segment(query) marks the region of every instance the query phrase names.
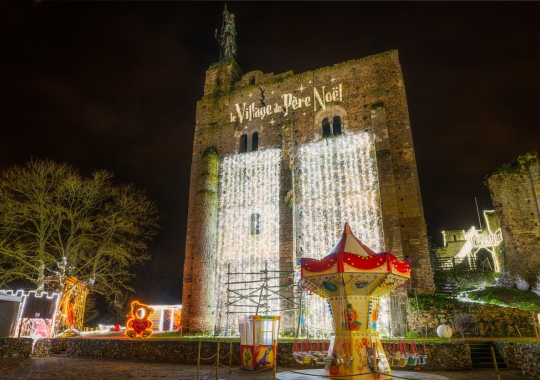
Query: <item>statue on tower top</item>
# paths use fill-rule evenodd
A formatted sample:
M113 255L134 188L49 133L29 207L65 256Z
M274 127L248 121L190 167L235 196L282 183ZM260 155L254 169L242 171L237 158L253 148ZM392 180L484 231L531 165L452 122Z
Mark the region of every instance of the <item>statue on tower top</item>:
M230 14L227 10L225 3L225 8L223 12L223 24L219 36L216 28L215 33L215 37L218 41L220 48L220 61L225 60L232 59L236 58L236 38L235 21L234 14Z

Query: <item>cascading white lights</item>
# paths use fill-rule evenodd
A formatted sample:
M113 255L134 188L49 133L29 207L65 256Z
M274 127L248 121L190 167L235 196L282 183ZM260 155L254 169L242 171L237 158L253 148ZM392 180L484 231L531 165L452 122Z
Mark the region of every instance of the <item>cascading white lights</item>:
M322 258L328 253L342 234L344 223L349 222L353 232L359 239L376 252L380 252L383 246L383 235L377 166L372 133L367 131L342 135L302 145L299 149L297 159L298 187L299 191L296 198L297 224L297 257ZM326 302L313 296L306 296L306 314L304 318L305 329L311 334L326 333L333 329Z
M217 317L216 326L220 329L228 328L236 329L236 314L227 315L227 271L229 263L232 272L257 273L264 269L266 264L268 270L279 270L279 196L281 149L271 149L230 156L223 158L220 165L218 234L217 249ZM231 281L246 283L240 287L253 287L263 285L251 283L261 277L247 274L237 274ZM254 305L250 301L244 300L230 307L235 312L254 313L255 309L237 305ZM268 300L268 310L279 310L279 300ZM238 294L229 292L233 296L238 297Z

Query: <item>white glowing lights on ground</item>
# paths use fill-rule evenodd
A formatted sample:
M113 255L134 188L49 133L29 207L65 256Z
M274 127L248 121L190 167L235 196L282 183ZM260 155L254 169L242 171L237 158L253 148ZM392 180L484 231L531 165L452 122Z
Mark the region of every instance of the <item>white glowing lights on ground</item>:
M249 273L259 272L267 266L268 270L279 270L279 190L281 149L271 149L226 157L222 159L220 167L218 236L217 249L217 328L236 327L236 314L231 314L227 324L227 284L227 269L230 262L231 271ZM249 282L261 277L247 274L234 275L234 281L244 282L246 287L253 285ZM254 313L255 308L241 307L235 305L230 307L236 312ZM268 300L268 310L279 310L279 300ZM243 300L236 305L253 305L249 300ZM258 229L252 229L252 221L259 221Z
M296 198L298 227L297 232L297 254L301 257L321 258L327 254L341 235L344 223L348 222L357 237L376 252L380 252L383 246L383 235L376 161L372 134L368 131L334 137L303 145L299 148L297 157L299 193ZM303 320L311 334L331 331L331 320L325 302L309 295L306 299L306 308L308 312Z

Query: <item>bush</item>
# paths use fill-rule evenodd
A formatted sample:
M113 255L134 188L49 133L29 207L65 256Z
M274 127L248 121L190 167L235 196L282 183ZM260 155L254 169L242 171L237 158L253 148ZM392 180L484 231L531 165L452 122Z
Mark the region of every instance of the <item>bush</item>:
M512 288L515 284L515 280L511 275L509 270L505 268L500 273L496 275L494 286L500 288L508 289Z
M535 284L532 288L531 291L537 295L540 296L540 274L537 275L537 280Z
M517 275L516 278L516 287L520 290L525 291L529 289L529 285L527 281L522 278L521 276Z
M435 282L440 283L446 283L454 280L458 285L460 291L471 290L478 289L478 288L492 285L495 280L495 276L494 272L477 269L475 270L467 270L445 271L437 271L435 274Z
M426 311L431 308L444 309L448 308L448 304L458 305L459 301L443 296L433 295L435 296L425 296L409 297L408 301L412 312L416 312L417 308L421 311Z

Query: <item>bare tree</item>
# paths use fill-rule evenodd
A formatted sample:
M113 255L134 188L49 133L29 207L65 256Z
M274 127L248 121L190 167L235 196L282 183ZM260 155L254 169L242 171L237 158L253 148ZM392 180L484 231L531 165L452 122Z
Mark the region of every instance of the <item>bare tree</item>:
M476 325L476 319L474 315L460 313L454 316L454 326L456 330L460 330L462 335L462 339L465 340L465 336L464 335L467 330Z
M113 175L105 171L97 171L89 178L84 178L72 166L47 160L32 160L24 167L16 166L4 172L0 178L0 286L22 279L33 284L38 290L52 290L65 293L66 279L75 278L86 285L89 290L103 294L110 303L122 298L122 292L132 289L128 286L128 280L132 277L131 266L149 259L146 249L147 243L157 231L157 210L153 201L148 200L144 192L131 185L115 186L112 182Z

